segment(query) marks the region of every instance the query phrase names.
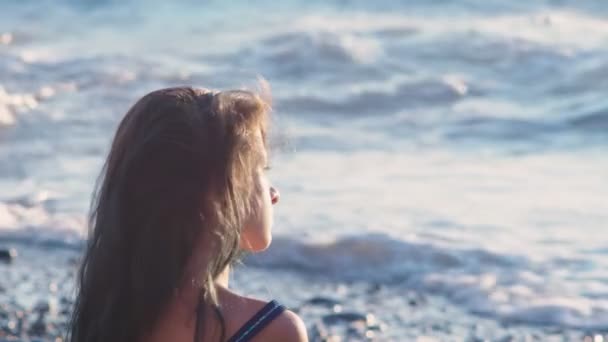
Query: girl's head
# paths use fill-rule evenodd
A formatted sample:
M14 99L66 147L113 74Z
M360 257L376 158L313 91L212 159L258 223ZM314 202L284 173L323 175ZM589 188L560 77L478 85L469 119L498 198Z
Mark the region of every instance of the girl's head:
M266 141L269 104L259 96L249 91L213 92L185 87L159 90L144 96L128 112L119 125L92 204L89 239L80 274L80 285L72 326L72 339L80 341L96 340L113 341L135 340L154 324L175 292L186 279L194 256L204 256L196 279L208 301L215 302L213 280L243 251L259 251L267 248L271 241L272 205L278 201L278 192L269 186L264 174L267 163Z

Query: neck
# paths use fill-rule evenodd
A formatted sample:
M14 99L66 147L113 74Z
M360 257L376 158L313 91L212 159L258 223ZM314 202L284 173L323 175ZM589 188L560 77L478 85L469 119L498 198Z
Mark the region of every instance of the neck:
M176 300L174 303L178 305L178 310L182 311L185 316L190 319L193 319L195 311L200 299L200 285L198 285L196 281L198 273L189 273L176 294ZM230 267L227 267L215 278L214 283L217 287L227 289L229 283Z
M216 250L218 241L216 236L215 236L210 232L204 231L202 236L195 245L191 256L185 267L183 282L181 287L184 289L191 285L194 280L200 281L203 277L203 273L207 268L209 263L213 258L212 253ZM215 284L224 287L228 287L230 268L228 265L214 280Z
M192 331L196 329L197 310L200 299L200 286L196 285L193 281L198 275L200 278L200 271L198 272L188 272L182 284L177 290L174 298L170 301L161 318L160 322L154 330L150 332L150 336L164 336L153 340L149 336L139 341L160 341L173 340L173 334L185 325L187 330ZM228 286L229 281L230 267L226 267L214 281L214 283L218 288L218 292L222 293ZM204 305L205 317L213 317L210 305ZM172 336L172 339L163 338L167 336Z
M212 258L211 254L215 250L214 245L216 241L215 237L209 232L203 232L204 236L199 240L186 266L183 278L178 290L178 296L184 304L198 303L200 297L201 281L205 280L204 272L207 270L208 264ZM220 287L227 288L229 281L230 267L228 266L213 280L215 285Z

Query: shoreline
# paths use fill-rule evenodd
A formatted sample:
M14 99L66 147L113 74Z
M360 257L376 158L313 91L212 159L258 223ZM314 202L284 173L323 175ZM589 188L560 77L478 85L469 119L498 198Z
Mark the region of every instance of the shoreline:
M355 282L338 282L325 279L307 277L292 271L273 272L264 269L243 265L237 267L231 276L231 287L240 293L268 300L275 298L299 314L306 323L311 341L499 341L588 341L608 340L608 330L601 332L588 331L550 326L545 327L519 324L506 324L465 312L444 299L393 286ZM13 244L9 246L18 252L13 261L0 263L0 274L4 275L0 281L0 341L63 341L73 300L73 289L79 251L25 244Z

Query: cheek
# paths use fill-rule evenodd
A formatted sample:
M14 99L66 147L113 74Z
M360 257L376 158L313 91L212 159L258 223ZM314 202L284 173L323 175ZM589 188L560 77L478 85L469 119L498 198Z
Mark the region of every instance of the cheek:
M268 183L264 179L260 179L259 186L255 196L252 200L252 212L243 228L241 240L241 248L253 252L261 251L267 248L271 242L272 208Z

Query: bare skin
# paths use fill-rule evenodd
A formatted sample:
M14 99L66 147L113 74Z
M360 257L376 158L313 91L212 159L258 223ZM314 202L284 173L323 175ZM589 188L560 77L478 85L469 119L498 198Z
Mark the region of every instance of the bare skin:
M193 342L196 320L196 308L198 297L198 291L194 287L181 292L169 306L164 315L154 329L144 340L150 342L172 341L181 342ZM228 338L235 334L250 318L264 306L266 302L256 299L239 295L228 289L228 277L229 271L228 269L217 279L218 291L218 297L225 322L225 337ZM308 341L306 327L300 318L294 313L288 310L283 313L256 336L251 341L286 342L284 341L304 342ZM203 341L219 341L220 335L219 324L211 308L207 307L204 313L207 323L204 329Z

